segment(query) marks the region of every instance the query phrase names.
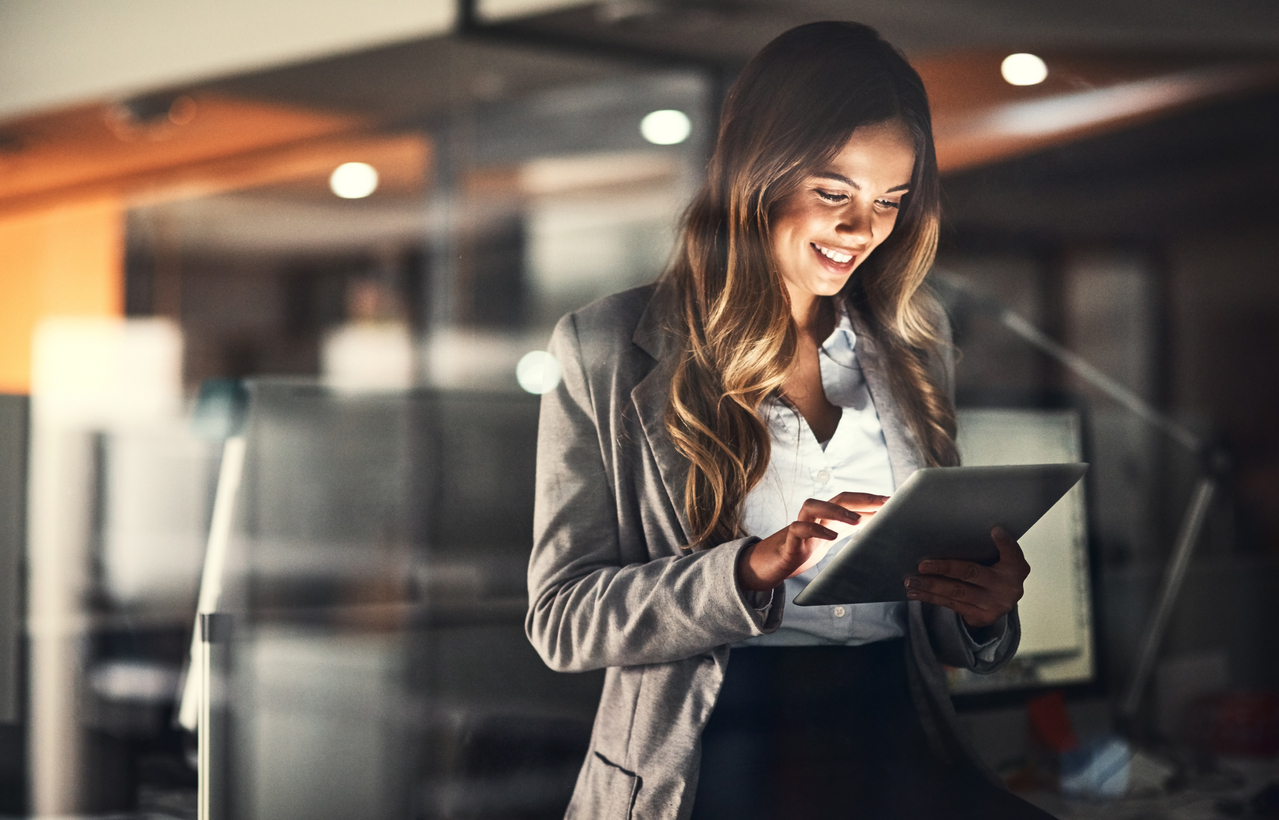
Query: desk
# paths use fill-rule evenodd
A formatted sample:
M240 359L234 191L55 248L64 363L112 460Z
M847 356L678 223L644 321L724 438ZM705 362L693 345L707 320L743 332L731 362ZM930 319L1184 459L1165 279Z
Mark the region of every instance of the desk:
M1073 820L1085 818L1089 820L1222 820L1233 817L1251 817L1256 815L1230 815L1218 809L1219 802L1231 800L1247 800L1267 785L1279 779L1279 759L1225 758L1220 764L1223 771L1238 773L1243 779L1243 786L1211 791L1192 788L1173 793L1147 797L1137 797L1107 802L1068 799L1058 794L1043 792L1026 793L1021 796L1061 820Z

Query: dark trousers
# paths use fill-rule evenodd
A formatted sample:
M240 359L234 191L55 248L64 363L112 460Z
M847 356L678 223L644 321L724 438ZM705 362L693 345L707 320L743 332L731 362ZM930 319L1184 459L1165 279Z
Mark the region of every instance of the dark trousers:
M780 820L820 818L889 818L946 820L1021 818L1040 820L1051 816L991 783L965 762L947 766L932 753L909 694L902 640L890 640L857 647L756 647L733 650L717 705L703 733L702 764L692 820Z

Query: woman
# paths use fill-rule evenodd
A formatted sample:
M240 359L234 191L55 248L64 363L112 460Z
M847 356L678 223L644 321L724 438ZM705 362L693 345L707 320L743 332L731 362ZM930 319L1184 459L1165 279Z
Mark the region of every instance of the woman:
M564 379L543 401L539 435L535 543L529 570L528 636L551 668L568 671L608 668L591 744L567 815L579 818L1044 816L992 784L957 731L939 663L990 672L1012 656L1020 634L1015 609L1028 568L1014 540L995 533L1002 560L990 569L962 562L925 562L908 584L909 603L803 608L788 603L814 575L838 533L870 514L916 467L957 463L945 319L921 286L933 259L938 229L938 180L926 96L916 72L870 28L842 22L794 28L771 43L747 66L725 101L721 129L705 186L686 213L678 258L659 283L604 299L561 320L550 343Z

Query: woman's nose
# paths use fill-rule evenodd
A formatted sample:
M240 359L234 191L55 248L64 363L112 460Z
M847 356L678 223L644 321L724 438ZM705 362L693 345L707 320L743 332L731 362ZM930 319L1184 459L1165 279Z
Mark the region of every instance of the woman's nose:
M841 235L856 243L867 243L873 238L873 215L870 209L855 202L840 210L840 220L836 228L837 232Z

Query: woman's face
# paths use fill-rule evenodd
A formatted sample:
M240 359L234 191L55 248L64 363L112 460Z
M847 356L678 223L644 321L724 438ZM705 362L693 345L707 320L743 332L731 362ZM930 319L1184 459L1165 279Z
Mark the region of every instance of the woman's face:
M895 120L858 128L830 163L802 181L800 187L780 203L771 221L771 250L795 308L810 305L815 297L837 295L857 267L893 231L903 196L908 192L914 165L914 145L904 124Z

